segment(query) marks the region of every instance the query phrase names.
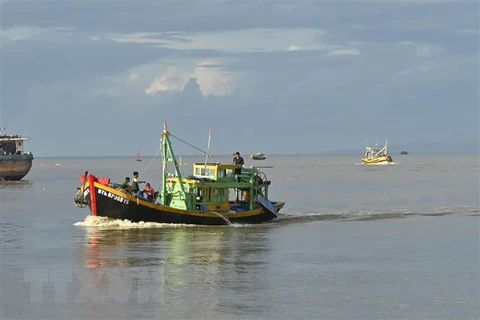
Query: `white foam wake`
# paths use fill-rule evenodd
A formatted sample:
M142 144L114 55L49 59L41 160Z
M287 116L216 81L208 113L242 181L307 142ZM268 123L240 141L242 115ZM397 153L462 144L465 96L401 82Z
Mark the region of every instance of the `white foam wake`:
M75 226L86 227L92 227L104 229L120 229L143 228L145 229L150 228L165 228L188 227L245 227L254 226L251 224L242 224L232 223L228 225L212 226L203 225L183 224L161 223L139 221L141 222L133 222L129 220L114 219L105 217L87 215L84 221L74 223Z
M104 229L118 229L141 228L163 228L168 227L170 228L175 227L179 227L192 226L194 225L178 224L172 224L149 222L144 222L142 221L138 222L134 222L127 220L114 219L103 217L88 215L84 221L74 223L75 226L90 227L96 227Z

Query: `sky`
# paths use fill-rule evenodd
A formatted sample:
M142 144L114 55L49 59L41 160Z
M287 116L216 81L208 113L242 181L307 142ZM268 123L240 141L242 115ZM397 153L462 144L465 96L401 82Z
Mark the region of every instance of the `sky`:
M420 141L454 143L479 141L479 1L323 1L155 0L59 0L1 0L1 86L0 125L8 133L32 136L27 148L38 156L115 156L157 153L164 121L171 133L201 149L207 149L208 131L212 130L211 153L221 155L239 151L244 154L260 151L269 154L317 153L332 150L363 149L366 141L388 141L392 145ZM198 154L195 150L173 139L176 154Z

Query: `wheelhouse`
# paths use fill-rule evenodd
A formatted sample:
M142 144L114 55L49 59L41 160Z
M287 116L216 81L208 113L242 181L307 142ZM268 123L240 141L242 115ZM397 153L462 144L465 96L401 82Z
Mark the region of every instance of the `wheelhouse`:
M0 135L0 154L9 155L20 155L24 153L24 142L30 140L28 137L26 137L18 135Z
M247 210L253 210L257 195L266 196L269 183L264 174L254 167L244 168L240 165L231 164L209 163L193 163L193 174L188 176L183 177L175 176L167 178L165 184L166 190L162 204L178 209L202 211L228 211L233 206L243 206Z

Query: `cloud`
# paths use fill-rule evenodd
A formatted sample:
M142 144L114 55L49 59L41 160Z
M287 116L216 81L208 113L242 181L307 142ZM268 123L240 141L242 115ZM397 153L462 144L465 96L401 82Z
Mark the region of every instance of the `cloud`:
M14 27L9 29L1 30L0 31L0 37L2 38L6 38L12 40L22 40L30 38L40 34L48 32L53 30L55 29L50 29L32 26L23 26L21 27Z
M435 45L421 44L417 51L417 56L421 58L431 58L435 56L441 56L444 51L444 50L441 46Z
M237 76L234 74L223 70L217 66L221 61L216 60L200 60L195 66L193 70L187 70L174 66L168 66L161 76L156 78L148 87L145 91L146 94L153 96L158 93L167 92L180 92L184 90L185 86L191 78L195 78L199 86L201 93L205 96L211 95L216 96L224 96L232 93L237 84Z
M325 34L325 30L300 28L284 29L266 29L255 28L244 30L232 30L217 32L198 32L194 33L188 32L178 32L150 33L146 32L140 33L118 34L106 34L101 37L123 43L149 44L176 50L211 50L229 52L270 52L290 50L325 50L333 47L322 42L321 39ZM290 45L293 41L297 45Z
M182 91L185 85L188 81L190 77L188 73L177 70L177 68L173 66L169 66L166 71L162 75L161 77L155 79L146 90L145 93L152 96L160 92L171 91L175 91L177 92Z
M360 55L361 53L356 49L338 49L340 50L335 50L329 53L328 52L328 56L348 55Z
M194 136L214 123L215 145L224 145L224 152L231 152L231 115L238 110L253 116L232 135L245 137L235 142L239 150L249 150L252 141L260 141L269 148L266 152L285 152L285 144L290 146L289 152L309 152L337 146L340 140L345 148L360 145L358 135L375 136L380 132L388 132L392 141L416 138L463 140L478 133L479 47L478 36L479 4L470 2L388 2L380 3L307 1L291 3L224 1L183 2L179 1L104 2L65 0L61 1L16 1L6 3L2 17L2 85L3 121L11 128L16 127L37 137L35 144L44 153L83 152L70 143L79 131L83 132L82 139L96 141L87 147L100 154L125 154L129 145L145 149L145 140L117 130L121 144L113 144L110 132L106 130L104 135L84 130L85 124L103 127L114 117L116 128L130 126L133 112L142 121L142 136L157 137L160 123L164 120L183 130L182 136ZM59 129L47 126L53 113L62 118L61 129L68 133L54 145L48 143ZM318 136L327 136L334 131L336 135L318 143ZM444 130L448 126L456 127L455 132ZM377 126L364 126L374 121ZM286 135L285 127L292 128Z
M215 68L203 66L206 64L210 63L215 63L214 61L204 60L199 63L195 68L194 75L197 79L200 89L203 95L225 96L231 94L237 85L238 75L228 72L216 67Z
M129 77L130 82L133 83L138 81L139 77L139 75L135 73L131 73Z

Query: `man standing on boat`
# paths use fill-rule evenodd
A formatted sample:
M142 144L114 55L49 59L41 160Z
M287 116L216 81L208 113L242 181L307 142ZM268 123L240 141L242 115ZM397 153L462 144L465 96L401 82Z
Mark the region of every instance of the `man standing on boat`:
M235 154L235 157L233 159L233 164L239 165L243 166L244 164L244 160L242 156L241 158L240 152L237 151ZM236 170L235 168L235 175L236 175L241 173L241 168L237 168Z
M235 157L233 159L233 164L242 165L244 165L244 161L243 156L242 158L240 154L238 151L235 153Z
M133 179L132 186L132 190L134 194L138 194L140 192L139 183L145 183L145 181L140 181L138 180L139 176L139 174L136 170L134 173L133 171ZM142 195L143 197L143 194Z

